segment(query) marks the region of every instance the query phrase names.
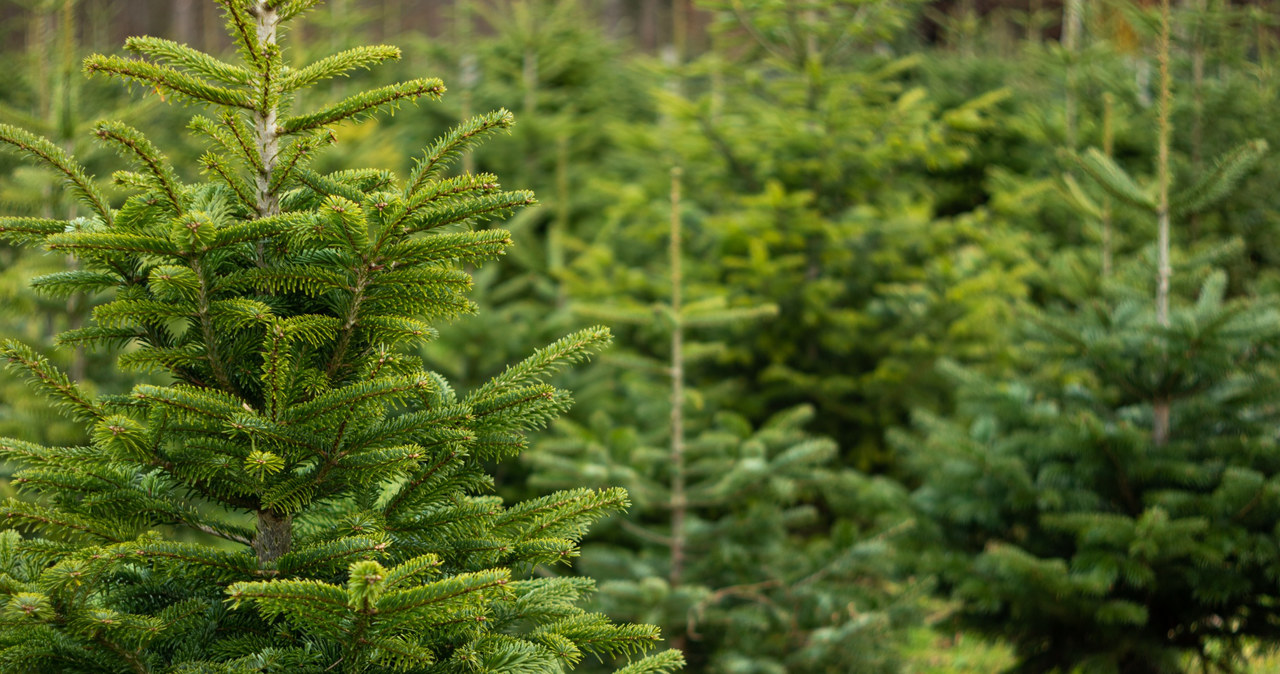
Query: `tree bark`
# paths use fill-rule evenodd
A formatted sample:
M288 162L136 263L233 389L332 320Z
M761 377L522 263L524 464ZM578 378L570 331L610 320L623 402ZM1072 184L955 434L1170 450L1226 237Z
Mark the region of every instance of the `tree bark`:
M1169 324L1169 297L1171 278L1170 247L1170 208L1169 199L1170 183L1169 162L1171 126L1171 112L1170 41L1170 13L1169 0L1162 0L1162 23L1158 58L1160 77L1158 124L1158 155L1157 159L1158 187L1157 219L1158 229L1157 253L1158 257L1156 307L1157 322L1166 328Z
M642 48L649 51L653 51L657 49L659 41L659 0L642 0L640 9L639 30L639 35Z
M1156 299L1156 320L1161 327L1169 327L1171 271L1170 255L1169 152L1171 128L1171 87L1169 58L1171 21L1169 0L1161 0L1162 21L1158 59L1160 74L1158 173L1158 186L1159 192L1157 209L1158 231L1158 259ZM1153 441L1156 446L1164 446L1169 441L1171 425L1170 399L1161 397L1153 401Z
M268 566L291 549L292 532L292 516L281 514L268 509L257 511L257 530L251 545L255 552L260 566Z
M196 41L198 36L197 25L197 12L195 0L173 0L171 7L171 34L175 36L175 41L192 46Z
M256 147L261 157L262 167L258 172L256 184L257 188L257 209L260 217L278 215L280 211L277 196L270 187L279 149L279 135L277 129L278 110L274 107L255 111L254 119L255 123ZM261 0L254 11L257 21L257 36L260 45L276 44L278 22L279 18L277 11Z
M1102 255L1101 266L1102 276L1105 280L1110 277L1113 263L1112 222L1112 202L1110 196L1103 196L1101 217L1102 231ZM1114 96L1108 92L1103 94L1103 102L1104 106L1102 138L1104 154L1108 157L1114 157Z
M1064 6L1063 30L1061 43L1067 55L1064 113L1065 140L1068 149L1075 150L1077 143L1076 60L1082 29L1083 0L1066 0Z

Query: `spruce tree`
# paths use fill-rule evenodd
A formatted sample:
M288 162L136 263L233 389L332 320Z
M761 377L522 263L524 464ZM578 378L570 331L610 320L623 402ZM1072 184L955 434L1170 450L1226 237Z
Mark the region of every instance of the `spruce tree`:
M1177 223L1225 198L1261 155L1266 144L1251 141L1223 158L1197 182L1181 188L1173 184L1170 167L1170 25L1168 1L1163 2L1156 184L1144 189L1101 150L1088 150L1078 165L1117 201L1155 220L1156 242L1139 258L1118 266L1100 296L1083 299L1072 311L1038 316L1029 330L1028 347L1038 363L1017 380L997 381L951 365L961 409L955 418L918 414L920 437L898 436L923 482L914 497L941 544L931 564L960 607L960 624L1010 641L1018 653L1017 672L1083 671L1158 674L1182 671L1195 659L1203 670L1235 671L1248 641L1280 637L1275 580L1280 561L1274 522L1280 517L1280 456L1275 439L1280 383L1280 316L1273 298L1231 297L1226 275L1209 264L1223 258L1222 246L1181 251L1172 244Z
M400 351L435 336L435 323L468 311L468 276L455 266L496 258L511 242L503 230L469 231L469 225L533 203L531 192L501 190L495 176L448 173L461 151L513 122L502 109L467 121L433 142L404 179L377 169L311 170L316 154L336 139L330 127L444 93L440 80L421 78L356 93L315 111L294 108L296 92L400 56L391 46L355 47L299 68L287 68L278 37L318 0L219 0L240 59L237 64L158 38L130 38L125 46L140 58L94 55L84 68L210 108L189 126L208 141L204 182L186 184L147 136L122 122L100 123L94 133L136 166L113 177L132 194L117 208L77 162L49 140L9 126L0 131L7 143L60 172L88 214L75 219L5 218L1 230L7 238L73 254L81 266L35 281L49 291L116 292L86 327L62 333L62 344L125 345L119 367L161 374L169 383L136 386L128 395L92 396L28 347L10 339L0 349L5 359L91 432L90 446L47 447L16 440L0 440L0 456L21 466L16 481L27 495L0 506L7 530L0 534L0 672L559 672L586 658L636 654L656 643L656 627L616 624L574 606L593 584L584 578L524 577L535 567L571 559L588 524L628 504L621 489L574 489L511 505L485 493L493 485L483 466L521 452L526 434L566 408L569 394L541 382L552 369L583 358L609 339L605 329L581 330L546 347L466 394ZM624 672L666 672L679 666L680 654L668 651L626 665Z

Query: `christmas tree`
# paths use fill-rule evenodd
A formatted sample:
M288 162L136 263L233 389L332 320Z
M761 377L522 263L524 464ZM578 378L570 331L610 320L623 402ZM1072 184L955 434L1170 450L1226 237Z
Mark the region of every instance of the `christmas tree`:
M732 301L775 303L780 317L737 335L729 354L713 363L713 378L737 380L743 391L734 407L757 423L802 403L817 408L812 430L837 440L844 459L860 469L891 469L893 460L884 443L885 430L905 421L912 405L946 409L950 403L931 366L940 354L954 354L965 362L999 368L1009 349L998 329L1025 290L1030 259L1026 233L1012 231L985 208L952 209L938 176L963 169L971 159L980 132L999 122L1002 91L943 107L934 92L917 86L919 60L900 47L921 3L869 3L832 0L802 3L700 1L712 14L716 48L682 71L688 96L663 96L666 123L637 153L675 152L688 167L688 209L707 213L706 225L691 233L689 247L695 258L717 263L689 265L688 282L721 286ZM637 244L618 248L614 258L638 266ZM626 283L625 273L606 266L602 276Z
M533 484L553 487L624 484L635 499L635 509L584 545L582 568L603 581L598 601L610 614L658 623L700 672L894 672L899 666L896 650L917 609L912 593L892 582L899 560L890 547L896 535L910 528L901 487L839 465L836 443L807 431L815 411L807 405L782 411L757 427L732 409L737 391L719 384L697 386L701 361L724 354L725 344L699 338L738 325L759 326L777 311L772 305L728 306L720 294L703 295L702 288L686 293L682 247L685 218L697 222L696 214L681 212L680 170L672 173L666 298L653 302L626 296L609 303L572 305L576 313L617 325L630 343L608 357L618 368L608 394L592 396L585 423L559 422L557 436L528 452Z
M47 139L4 125L2 140L60 173L88 214L68 221L28 216L0 220L6 238L73 254L80 266L33 282L48 292L114 290L114 298L93 310L93 324L60 334L63 345L127 345L117 362L122 369L159 373L171 383L136 386L128 395L92 396L24 344L6 340L0 354L91 433L90 447L48 447L15 440L0 441L0 456L22 467L15 479L27 496L0 506L7 530L0 534L0 672L247 672L559 672L586 658L636 654L655 645L656 627L616 624L574 605L593 585L587 578L524 577L535 567L571 559L589 523L628 505L621 489L576 489L510 505L484 493L493 485L483 466L521 452L526 434L566 408L569 395L542 382L554 368L582 359L609 339L605 329L582 330L545 347L467 394L454 391L445 379L401 352L435 336L434 323L469 311L469 276L455 267L496 258L512 242L503 230L471 231L467 226L533 203L531 192L501 190L494 175L448 172L460 153L513 121L503 109L468 120L433 142L404 179L377 169L311 170L316 154L336 140L331 126L444 94L439 79L421 78L359 92L313 111L294 108L296 92L400 56L393 46L361 46L291 69L277 38L318 0L219 0L241 62L232 63L161 38L131 38L125 46L140 58L96 55L84 61L87 73L111 76L214 111L191 120L190 129L210 144L199 162L208 179L188 185L146 135L121 122L100 123L94 133L136 166L113 175L132 195L118 208L73 158ZM679 666L680 654L668 651L628 664L623 672L667 672Z
M1017 672L1087 671L1155 674L1182 671L1193 658L1203 670L1234 671L1251 639L1273 640L1277 637L1275 520L1280 514L1280 457L1275 440L1280 314L1270 298L1231 297L1225 274L1211 268L1231 247L1183 252L1172 246L1173 224L1226 198L1266 148L1254 141L1225 156L1197 182L1176 189L1170 168L1170 11L1163 2L1156 181L1146 190L1102 151L1088 150L1078 165L1117 201L1154 219L1157 240L1141 257L1117 266L1100 296L1086 298L1068 312L1049 312L1034 321L1027 347L1038 363L1015 381L997 381L951 366L958 388L959 412L955 418L918 414L920 438L898 437L898 445L911 456L923 483L914 496L942 545L928 560L960 607L960 624L1010 641L1018 653Z
M68 152L73 151L89 167L101 167L111 160L109 149L93 146L90 128L105 115L124 113L128 99L113 83L87 80L79 75L79 61L88 53L80 39L77 0L58 0L33 4L27 17L27 32L33 48L20 55L6 55L4 67L14 73L0 103L0 122L18 125L41 134ZM38 293L27 285L30 278L71 268L76 262L0 240L0 334L19 337L66 369L77 380L113 391L127 390L136 378L116 371L110 354L90 355L82 349L52 350L54 334L63 329L81 327L88 318L91 307L88 297L81 293L51 295ZM0 434L47 443L83 443L87 437L82 426L60 416L49 402L26 394L25 382L8 372L0 372ZM67 218L77 216L79 204L62 191L58 174L40 166L25 164L19 158L5 153L0 199L9 215ZM136 115L152 105L154 98L133 104L129 112Z

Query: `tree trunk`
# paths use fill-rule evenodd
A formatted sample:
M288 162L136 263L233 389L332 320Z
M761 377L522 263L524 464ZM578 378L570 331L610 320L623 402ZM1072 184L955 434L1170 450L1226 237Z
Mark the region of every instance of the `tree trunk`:
M1161 0L1162 22L1159 51L1160 85L1159 117L1158 178L1159 193L1157 209L1158 231L1158 259L1156 299L1156 322L1163 327L1169 327L1171 271L1170 255L1169 152L1171 128L1171 87L1169 58L1171 21L1169 0ZM1171 425L1170 401L1166 398L1159 398L1153 402L1153 441L1156 446L1163 446L1169 441Z
M1063 28L1061 41L1068 60L1066 67L1066 84L1064 110L1065 141L1068 149L1075 150L1077 142L1076 61L1082 27L1083 0L1066 0L1064 6Z
M639 35L642 49L653 51L657 49L659 42L659 13L659 0L642 0L640 9L639 28Z
M683 409L685 395L684 382L682 303L681 225L680 206L681 170L677 167L671 170L670 276L672 297L671 309L674 322L671 339L671 409L670 413L671 439L670 455L672 476L670 509L671 517L669 584L674 589L682 583L686 552L685 526L688 505L686 491ZM684 634L673 635L671 643L673 647L684 650Z
M257 515L257 531L251 545L256 554L260 566L267 566L290 550L292 537L292 516L280 514L271 510L258 510Z
M224 43L224 34L221 29L222 21L215 4L207 1L203 5L202 28L202 50L215 54L221 51Z
M612 38L618 38L620 29L624 22L626 16L624 0L605 0L603 12L603 20L606 33Z
M196 0L173 0L171 7L171 34L175 36L176 41L193 47L198 38Z
M1187 3L1189 9L1195 12L1189 29L1191 33L1188 37L1191 47L1193 116L1190 136L1192 169L1195 175L1201 175L1203 166L1204 106L1203 88L1204 84L1206 55L1202 17L1207 8L1204 0L1195 0ZM1199 214L1193 212L1188 219L1188 234L1191 241L1198 239L1199 228Z
M1169 0L1162 0L1162 24L1158 59L1160 75L1158 122L1158 155L1157 159L1158 187L1157 219L1158 230L1157 253L1158 257L1156 307L1157 322L1162 326L1169 326L1169 295L1171 279L1170 246L1170 209L1169 198L1170 184L1169 161L1171 126L1171 84L1169 54L1171 38Z
M461 118L464 122L473 115L473 98L479 75L479 64L473 36L474 16L473 0L458 0L454 8L455 31L462 53L459 59L458 83L461 89ZM475 162L473 153L469 150L462 156L462 168L464 173L470 174L475 172Z
M1112 267L1112 202L1110 196L1104 196L1101 213L1102 237L1101 245L1102 249L1101 271L1103 279L1110 278ZM1103 94L1103 102L1104 106L1102 138L1104 154L1109 158L1114 156L1114 95L1109 92Z

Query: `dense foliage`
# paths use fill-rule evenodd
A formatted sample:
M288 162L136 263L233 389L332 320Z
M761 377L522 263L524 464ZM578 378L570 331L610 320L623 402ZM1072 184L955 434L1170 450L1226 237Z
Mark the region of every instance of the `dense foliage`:
M557 437L527 454L533 486L625 485L635 504L617 530L584 549L583 569L603 582L599 602L611 615L656 622L689 659L690 667L709 672L859 671L892 673L901 666L897 650L917 610L912 596L888 590L896 559L889 543L908 526L903 489L887 480L871 479L839 463L836 443L805 430L815 413L808 405L781 412L757 427L731 410L724 391L689 380L698 363L723 351L723 346L700 338L739 324L764 327L778 313L773 305L728 307L721 298L686 294L681 171L672 171L666 298L661 303L643 304L625 296L604 304L575 303L574 312L659 336L610 353L612 385L584 424L560 423ZM609 400L646 401L626 408L605 403Z
M1280 317L1268 297L1227 298L1227 274L1204 269L1206 262L1222 262L1223 250L1174 258L1173 232L1230 195L1266 151L1265 141L1249 141L1218 159L1212 169L1182 185L1173 180L1170 158L1172 107L1170 67L1171 15L1165 2L1160 21L1155 181L1147 189L1096 147L1074 156L1076 167L1116 202L1155 220L1155 236L1142 256L1113 271L1103 257L1102 282L1067 311L1041 314L1026 347L1039 357L1019 378L998 382L955 367L961 408L949 419L919 412L920 439L898 436L923 482L914 497L940 543L930 566L960 605L961 623L1011 641L1019 657L1018 671L1177 672L1191 655L1205 668L1235 669L1251 639L1273 640L1278 618L1274 593L1277 462L1274 418ZM1080 212L1101 214L1076 183L1067 181Z
M130 344L117 362L122 369L165 373L172 383L135 386L128 395L92 396L29 347L9 339L0 352L42 392L90 430L91 446L44 446L11 438L0 443L4 457L21 468L13 480L28 497L5 502L0 567L5 604L0 620L0 669L7 671L476 671L563 671L584 658L642 653L658 639L656 627L613 624L574 605L592 587L589 579L521 577L534 567L570 559L589 523L628 504L621 489L575 489L508 506L488 494L485 464L520 452L524 435L567 407L568 394L541 382L558 365L579 360L609 339L604 329L574 332L464 395L395 347L431 339L435 322L468 311L468 276L456 266L497 257L510 242L505 230L457 231L462 226L533 202L531 192L501 190L492 174L446 174L463 149L513 121L505 109L467 120L432 143L404 180L374 168L315 173L311 158L335 137L329 126L444 92L439 79L420 78L358 93L309 113L291 106L296 91L400 56L392 46L356 47L290 70L276 36L315 2L221 2L242 63L236 65L159 38L131 38L126 46L144 59L94 55L84 68L223 109L213 116L197 115L189 127L211 144L199 161L210 180L185 184L151 140L122 122L99 122L93 132L139 168L114 177L133 193L118 209L76 161L47 139L10 126L0 127L0 140L58 172L89 214L69 220L17 216L2 220L7 238L75 254L79 268L38 277L32 285L50 294L114 290L114 298L94 309L92 325L60 333L63 344ZM625 666L627 672L670 672L682 658L672 650Z
M963 605L964 624L1011 640L1023 661L1019 671L1166 672L1179 671L1181 655L1190 651L1209 663L1233 665L1250 637L1275 638L1277 553L1274 525L1280 513L1280 467L1275 440L1276 346L1280 321L1271 302L1224 301L1225 274L1209 274L1197 295L1174 311L1171 328L1158 325L1146 294L1124 292L1059 319L1045 319L1030 345L1053 365L1014 381L994 381L957 369L961 412L954 419L920 415L924 443L905 439L926 483L914 496L933 522L946 550L932 563ZM1153 400L1173 401L1173 430L1166 445L1152 440Z
M163 577L204 582L209 623L244 618L236 630L299 621L248 595L232 610L222 588L262 582L170 557L95 559L75 550L238 550L245 569L271 567L244 546L289 517L296 532L287 559L327 544L345 551L312 579L353 607L352 563L377 562L388 575L419 553L437 554L444 575L511 570L518 601L468 604L485 622L431 633L437 668L489 634L543 667L606 668L569 624L650 640L648 628L612 625L576 607L658 626L698 671L1172 671L1237 667L1270 648L1277 543L1273 507L1276 177L1277 29L1274 13L1255 1L1177 0L1166 23L1158 1L975 2L855 0L335 0L291 19L290 50L219 59L148 38L129 42L147 59L96 58L88 63L136 75L145 103L133 109L100 78L76 78L77 42L98 40L117 1L31 0L31 54L0 54L22 76L0 93L0 121L40 132L52 147L5 126L6 143L54 158L94 202L92 209L58 184L67 175L0 157L0 197L10 215L0 253L0 331L29 345L8 352L56 380L57 364L104 416L61 421L14 380L0 380L0 434L61 449L5 463L31 507L92 519L130 514L98 533L55 535L46 521L5 542L17 561L9 594L50 596L57 611L111 610L139 617L188 597ZM376 660L319 633L278 653L246 639L190 658L344 659L334 670ZM262 192L254 115L278 103L281 153ZM110 582L74 603L48 580L73 559ZM174 34L219 51L200 3L174 2ZM450 96L359 121L347 115L438 92L422 72L447 76ZM1011 646L1007 658L968 664L962 628ZM617 342L595 365L553 375L539 363L583 357L605 341L602 323ZM431 423L345 454L344 443L426 415ZM280 414L318 400L344 404L282 431ZM61 647L49 634L107 634L80 617L22 644ZM118 396L128 390L191 394L205 416L157 397ZM1168 26L1171 99L1160 95L1160 26ZM142 162L107 185L110 146ZM145 111L151 146L127 127L98 123ZM138 653L177 652L181 620ZM172 97L197 106L194 133L162 104ZM428 32L396 36L406 54L367 45L428 22ZM387 228L388 218L435 223L412 235ZM335 74L372 65L370 90ZM514 612L545 598L559 608L522 620ZM536 534L548 510L586 508ZM523 434L558 415L546 437L523 448ZM390 504L420 477L435 487ZM107 223L133 239L100 245ZM500 144L472 142L495 129L510 134ZM538 193L503 192L495 176ZM681 173L679 205L672 204L672 169ZM482 217L512 210L499 231ZM421 395L396 386L426 376ZM218 239L251 224L250 239ZM1160 185L1173 186L1162 221ZM171 228L194 212L201 227ZM534 666L490 660L502 672ZM93 337L109 349L70 348ZM337 427L338 445L314 445ZM1169 309L1155 299L1166 277ZM169 541L135 538L153 528Z

